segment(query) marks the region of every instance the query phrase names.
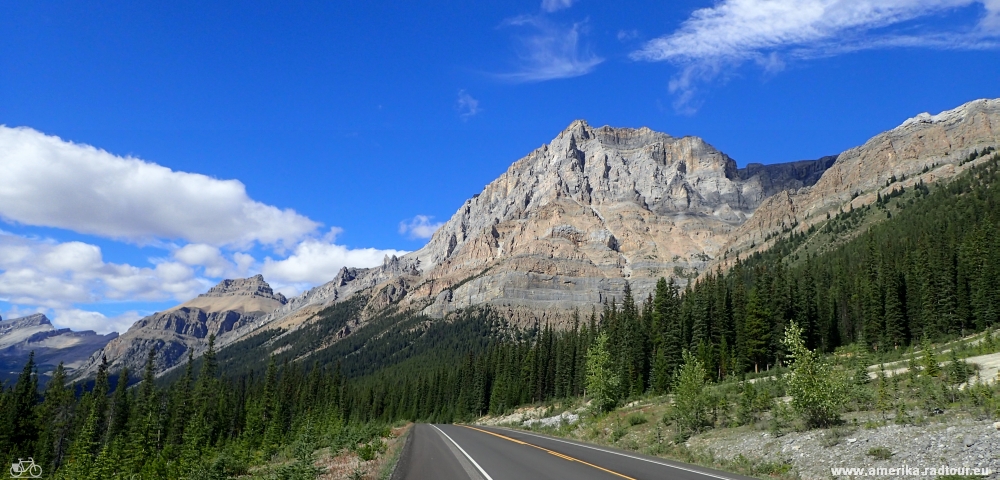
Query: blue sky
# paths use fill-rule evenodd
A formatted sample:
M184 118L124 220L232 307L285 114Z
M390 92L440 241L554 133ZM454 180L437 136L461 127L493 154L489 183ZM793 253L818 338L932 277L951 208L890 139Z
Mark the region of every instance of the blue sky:
M0 311L5 318L43 310L61 326L119 332L139 317L186 300L223 278L261 273L285 293L294 294L331 278L340 265L369 266L389 254L420 248L436 225L517 159L554 137L575 118L597 125L646 126L678 136L697 134L744 165L816 158L848 149L922 111L937 113L977 98L1000 97L1000 0L735 0L613 3L584 0L537 0L520 2L136 2L99 4L74 2L6 2L0 22L0 157Z

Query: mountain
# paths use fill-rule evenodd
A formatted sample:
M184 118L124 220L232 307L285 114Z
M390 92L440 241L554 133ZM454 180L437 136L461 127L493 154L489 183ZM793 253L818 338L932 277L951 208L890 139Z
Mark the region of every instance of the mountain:
M89 356L85 365L79 370L82 376L94 374L105 356L113 372L127 366L131 372L138 374L145 363L151 348L155 348L157 371L183 362L189 351L196 355L200 354L207 345L208 337L213 334L222 339L235 329L251 324L264 315L273 311L288 302L282 294L274 292L260 274L246 279L224 280L204 294L168 310L145 317L135 322L129 330Z
M387 257L381 266L369 269L344 268L332 281L303 294L258 322L259 327L291 328L315 316L325 306L363 292L372 296L366 311L369 315L392 304L437 318L473 305L493 305L518 324L565 320L573 308L588 309L611 296L619 295L626 280L646 293L660 276L694 276L705 269L728 240L731 232L751 217L759 204L778 192L806 187L817 181L835 158L770 165L752 164L740 170L734 160L698 137L677 137L643 128L595 128L578 119L551 141L519 160L480 193L467 200L422 249L400 257ZM255 331L248 327L227 338L229 343Z
M953 177L978 163L967 161L987 149L1000 147L1000 99L980 99L936 115L924 113L905 121L898 127L873 137L862 145L843 152L815 184L798 190L786 191L765 200L749 220L734 231L722 250L743 256L752 252L767 249L778 233L790 230L802 231L827 220L828 215L874 203L878 198L900 188L909 189L919 182L932 183Z
M0 379L14 379L23 367L31 351L35 351L35 359L39 372L45 373L49 372L62 361L65 367L71 370L78 368L87 360L94 351L100 349L117 337L117 333L101 335L91 331L74 332L69 329L56 329L44 314L36 314L24 317L0 321Z
M1000 144L993 126L999 121L1000 100L979 100L937 115L922 114L839 155L808 161L738 168L735 161L698 137L677 137L643 128L594 127L577 120L552 140L511 165L508 170L463 204L422 249L400 257L386 257L380 267L342 269L332 281L311 290L250 321L239 321L218 337L220 349L265 331L255 342L304 352L327 347L396 311L431 319L447 317L471 306L491 306L505 321L522 326L549 323L564 326L575 308L585 311L621 294L627 280L641 299L652 290L659 277L675 277L681 284L754 252L769 248L783 232L800 231L827 220L827 215L867 205L897 189L949 178L979 162L976 155ZM314 325L330 318L330 306L358 298L357 311L341 312L337 321L321 326ZM172 366L183 358L172 352L160 360ZM315 343L315 347L292 346L294 337ZM330 337L308 339L302 332Z

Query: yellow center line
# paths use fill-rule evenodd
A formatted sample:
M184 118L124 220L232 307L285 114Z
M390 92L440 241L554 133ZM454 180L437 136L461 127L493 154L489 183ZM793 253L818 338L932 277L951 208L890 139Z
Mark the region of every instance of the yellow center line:
M592 467L628 480L637 480L632 477L627 476L622 474L570 456L529 443L522 441L503 435L477 428L465 425L460 425L460 426L498 437L518 444L530 446L566 460L580 463Z

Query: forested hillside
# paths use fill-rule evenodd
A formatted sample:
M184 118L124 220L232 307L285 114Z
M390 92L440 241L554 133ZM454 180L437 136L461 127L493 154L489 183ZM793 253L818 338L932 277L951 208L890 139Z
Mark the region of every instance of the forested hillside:
M140 383L130 389L120 380L112 391L107 364L102 365L90 392L68 384L61 367L40 393L35 365L30 360L14 385L5 385L0 400L0 449L11 461L32 456L51 478L219 478L249 474L279 478L311 478L313 451L320 447L375 450L381 427L398 420L457 421L509 410L519 405L585 394L608 406L638 395L670 391L682 364L698 361L712 380L770 368L786 360L785 328L795 321L807 348L826 352L855 342L875 358L891 356L896 349L917 342L951 337L994 326L1000 313L1000 242L996 232L1000 216L1000 156L995 156L948 184L900 189L871 205L843 212L807 232L788 233L772 249L740 262L728 272L717 271L682 290L672 280L660 279L655 290L638 299L627 285L620 298L578 314L570 330L558 331L545 324L526 329L511 328L493 309L471 309L444 321L392 311L360 322L361 298L333 305L308 327L252 337L217 354L212 350L157 382L153 376L153 350ZM279 469L259 469L281 451L289 460Z

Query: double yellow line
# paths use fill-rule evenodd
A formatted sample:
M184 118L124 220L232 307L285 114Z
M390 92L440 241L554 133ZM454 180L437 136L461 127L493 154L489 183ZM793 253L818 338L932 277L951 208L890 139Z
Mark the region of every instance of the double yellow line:
M532 447L566 460L580 463L625 479L632 480L636 480L635 478L601 467L579 459L551 450L496 433L466 425L460 425L460 426L498 437L515 443Z

